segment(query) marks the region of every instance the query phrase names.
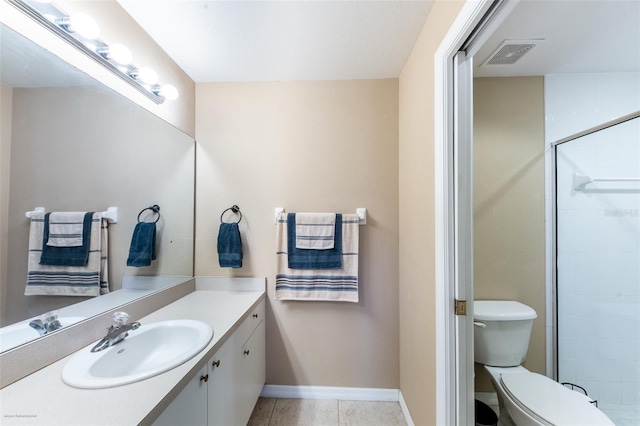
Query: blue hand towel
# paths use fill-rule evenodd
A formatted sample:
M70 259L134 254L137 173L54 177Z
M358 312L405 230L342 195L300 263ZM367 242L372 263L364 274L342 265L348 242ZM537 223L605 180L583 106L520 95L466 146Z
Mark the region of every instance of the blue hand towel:
M58 247L46 245L49 239L49 221L50 213L46 213L44 218L43 239L42 251L40 261L40 265L75 266L83 266L87 265L89 257L91 236L91 228L93 212L88 212L84 215L83 226L83 242L81 246L73 247Z
M142 267L150 265L152 260L156 260L156 226L155 222L138 222L135 228L132 236L129 254L127 261L127 266Z
M237 223L221 223L220 225L217 244L219 263L220 267L225 267L238 268L242 267L242 260L243 256L241 238Z
M294 212L287 215L287 237L288 269L299 269L312 270L317 269L321 270L326 269L340 269L342 266L342 214L336 214L335 227L335 243L332 249L317 250L309 249L300 249L296 248L296 216Z

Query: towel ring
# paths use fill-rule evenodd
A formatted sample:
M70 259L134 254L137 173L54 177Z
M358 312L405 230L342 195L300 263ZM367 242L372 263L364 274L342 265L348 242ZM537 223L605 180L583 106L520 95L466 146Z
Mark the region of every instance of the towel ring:
M152 212L158 215L157 219L152 223L156 223L159 221L160 217L160 207L157 205L153 205L142 210L139 214L137 220L139 224L141 222L140 217L144 211L145 212L147 210L152 210Z
M223 211L220 217L220 222L222 223L226 223L223 221L223 217L226 212L230 210L234 213L240 215L240 217L237 222L229 222L232 223L240 223L240 222L242 219L242 214L239 207L237 205L233 205L233 206Z

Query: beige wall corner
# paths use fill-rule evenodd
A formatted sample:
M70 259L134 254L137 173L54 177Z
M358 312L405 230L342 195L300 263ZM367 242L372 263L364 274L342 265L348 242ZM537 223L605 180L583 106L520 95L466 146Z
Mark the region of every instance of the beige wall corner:
M197 125L196 254L195 275L267 276L267 384L296 385L399 388L398 297L398 79L381 80L230 83L197 84ZM360 228L359 303L275 301L275 236L274 209L283 206L287 212L333 211L354 214L358 206L368 208L368 223ZM218 266L216 245L221 212L236 203L244 214L240 226L244 253L243 268L223 269Z
M545 374L545 249L544 150L544 79L539 77L474 78L474 291L476 300L515 300L530 306L536 311L538 316L534 323L529 350L524 366L534 372ZM476 366L476 388L485 392L492 389L484 370Z
M416 425L434 425L436 420L435 281L435 229L434 162L434 54L463 6L465 1L436 1L429 15L422 32L400 76L399 116L400 252L400 388L412 417Z

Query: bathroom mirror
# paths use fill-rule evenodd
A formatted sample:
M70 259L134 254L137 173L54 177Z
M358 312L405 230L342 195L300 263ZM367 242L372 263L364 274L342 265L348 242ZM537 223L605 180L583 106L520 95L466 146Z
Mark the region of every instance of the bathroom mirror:
M22 322L28 331L29 321L51 310L59 310L59 316L75 321L91 317L193 276L194 179L195 143L193 139L166 122L103 85L8 27L0 25L1 85L0 227L2 242L0 254L0 341L4 340L1 333ZM42 206L48 211L105 211L110 206L118 207L118 219L108 230L109 246L108 253L110 293L92 298L63 296L25 296L30 221L24 214ZM160 206L160 217L157 223L157 258L150 266L137 268L126 266L132 234L141 210L156 204ZM153 221L158 218L150 210L140 215L141 220Z

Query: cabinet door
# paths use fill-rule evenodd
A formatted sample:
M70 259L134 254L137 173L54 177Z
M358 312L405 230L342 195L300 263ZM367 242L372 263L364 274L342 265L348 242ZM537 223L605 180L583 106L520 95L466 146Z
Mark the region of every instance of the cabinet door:
M238 377L239 359L235 354L240 344L233 334L223 345L210 360L208 364L209 372L208 395L208 425L213 426L224 426L244 424L247 423L238 422L239 416L238 406L236 402L239 397L239 389L240 389Z
M182 425L203 426L207 424L207 384L205 380L207 373L207 368L205 365L200 371L185 387L156 420L153 424L155 426L169 426Z
M241 396L239 400L240 410L242 414L241 420L239 424L247 424L256 403L265 383L266 376L265 357L265 324L263 320L251 335L242 348L242 359L240 375L241 379Z

